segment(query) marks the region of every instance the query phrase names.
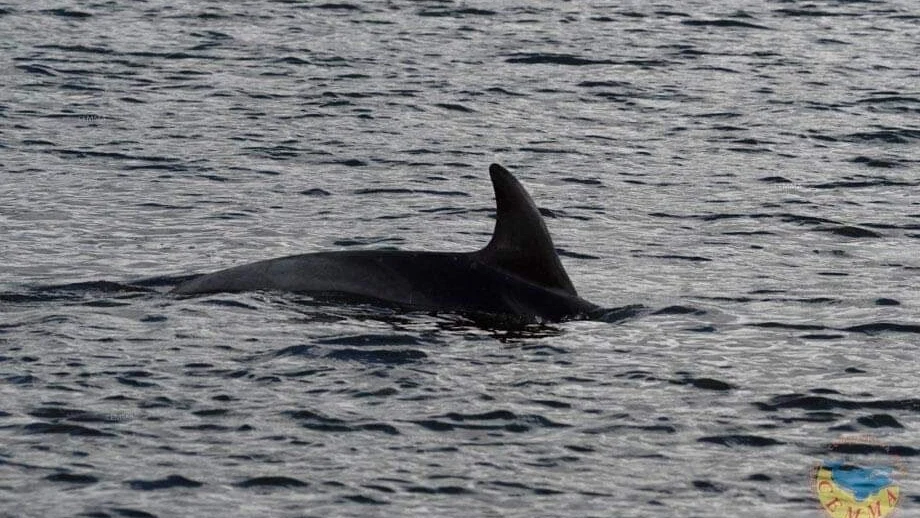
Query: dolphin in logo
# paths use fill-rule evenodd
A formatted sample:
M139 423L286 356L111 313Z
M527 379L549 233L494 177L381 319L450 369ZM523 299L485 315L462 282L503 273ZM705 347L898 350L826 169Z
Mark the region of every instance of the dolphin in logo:
M502 166L493 163L489 169L497 203L497 220L491 241L481 250L470 252L374 251L341 251L313 253L266 260L234 267L194 278L176 286L171 292L182 295L261 290L300 292L319 298L343 298L388 305L413 310L514 316L532 320L555 321L588 316L601 308L579 297L557 255L549 233L535 204L523 186Z

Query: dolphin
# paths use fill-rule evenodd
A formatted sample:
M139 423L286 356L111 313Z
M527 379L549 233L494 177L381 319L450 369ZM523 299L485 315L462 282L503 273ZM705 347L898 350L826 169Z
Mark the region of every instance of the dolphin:
M266 290L306 293L317 298L346 298L414 310L518 317L531 321L554 321L588 317L602 308L579 297L556 252L549 233L536 206L528 193L506 168L493 163L489 169L497 204L496 224L490 242L481 250L470 252L379 251L375 250L320 252L259 261L199 276L179 284L171 292L179 295Z

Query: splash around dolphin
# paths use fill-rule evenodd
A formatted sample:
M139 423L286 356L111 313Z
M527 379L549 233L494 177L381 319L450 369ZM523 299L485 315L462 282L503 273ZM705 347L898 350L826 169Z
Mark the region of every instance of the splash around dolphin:
M475 252L365 251L320 252L259 261L203 275L179 284L171 292L180 295L263 290L305 293L320 299L325 297L378 303L413 310L508 316L538 321L557 321L590 316L603 309L579 297L560 261L539 211L527 192L508 170L497 164L492 164L489 169L497 204L496 225L490 242L482 249Z

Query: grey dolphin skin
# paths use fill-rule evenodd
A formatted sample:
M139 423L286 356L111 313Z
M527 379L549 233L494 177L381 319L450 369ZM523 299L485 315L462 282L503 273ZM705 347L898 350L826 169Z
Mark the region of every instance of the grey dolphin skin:
M271 259L239 266L200 276L180 284L172 290L174 294L188 295L219 292L270 290L305 293L318 297L343 297L392 305L411 310L504 315L534 320L555 321L586 316L601 308L579 297L560 261L539 211L523 186L501 165L491 164L490 172L497 203L496 225L490 243L479 251L462 253L399 251L352 251L322 252Z

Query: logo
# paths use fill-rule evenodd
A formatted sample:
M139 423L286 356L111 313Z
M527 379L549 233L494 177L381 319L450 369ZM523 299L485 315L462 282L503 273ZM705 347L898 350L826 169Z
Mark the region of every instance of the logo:
M867 436L845 436L830 445L831 454L836 458L822 461L813 471L814 490L822 508L832 518L885 518L891 516L901 499L900 488L894 480L893 475L904 471L897 459L888 453L888 447ZM849 457L857 453L861 459L858 463Z

